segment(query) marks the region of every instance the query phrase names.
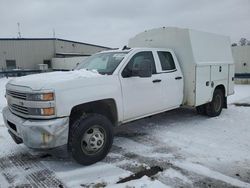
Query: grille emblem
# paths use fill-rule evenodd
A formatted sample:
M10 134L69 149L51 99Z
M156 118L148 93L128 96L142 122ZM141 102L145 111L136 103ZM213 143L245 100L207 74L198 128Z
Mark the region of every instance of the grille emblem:
M19 102L19 103L22 107L24 104L23 102Z

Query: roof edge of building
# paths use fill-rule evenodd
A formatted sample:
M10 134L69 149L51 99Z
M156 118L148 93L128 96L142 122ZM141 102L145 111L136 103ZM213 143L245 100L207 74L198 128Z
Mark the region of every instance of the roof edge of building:
M74 43L87 45L91 46L104 48L109 49L114 49L109 47L98 45L87 43L81 42L70 40L58 38L0 38L0 41L7 40L5 41L10 40L16 41L21 40L57 40L66 42L70 42Z

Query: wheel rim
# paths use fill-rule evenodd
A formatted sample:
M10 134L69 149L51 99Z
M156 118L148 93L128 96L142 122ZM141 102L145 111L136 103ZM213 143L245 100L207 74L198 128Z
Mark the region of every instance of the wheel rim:
M221 108L222 103L222 99L221 99L220 95L216 95L214 101L214 108L216 112L219 112Z
M95 126L90 127L84 134L81 141L81 148L84 153L89 155L93 155L97 153L104 147L106 140L106 133L102 127L98 125L93 125Z

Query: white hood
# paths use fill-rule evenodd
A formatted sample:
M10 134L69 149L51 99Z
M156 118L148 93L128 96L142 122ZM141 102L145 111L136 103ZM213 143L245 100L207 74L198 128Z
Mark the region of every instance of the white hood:
M104 76L95 71L89 71L82 69L81 70L69 71L65 72L61 71L56 72L44 73L31 75L15 78L9 81L8 84L27 87L33 90L52 89L56 85L60 83L67 83L76 80L80 80L83 78L93 78L100 77Z

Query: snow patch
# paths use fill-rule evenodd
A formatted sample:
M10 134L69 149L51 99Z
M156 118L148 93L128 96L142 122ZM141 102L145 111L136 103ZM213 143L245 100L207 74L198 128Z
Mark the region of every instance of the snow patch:
M69 187L78 187L81 185L89 186L93 186L93 188L95 184L106 184L110 185L115 184L121 178L131 175L131 173L129 172L109 164L108 164L100 162L93 165L84 167L80 167L72 169L64 169L64 171L58 172L56 172L56 175Z
M5 88L6 83L10 80L10 78L6 79L8 78L1 78L0 81L0 127L3 126L4 122L3 121L2 114L2 110L7 104L6 100L4 96L5 96L6 89Z
M250 92L250 88L249 85L235 85L235 93L232 95L228 97L228 104L231 104L236 102L245 101L245 99L248 99L246 98L250 99L249 96ZM249 103L250 101L250 100L248 101Z
M81 70L77 70L71 71L68 73L78 77L83 77L88 78L100 76L104 76L100 74L99 74L97 70L93 70L79 69Z

